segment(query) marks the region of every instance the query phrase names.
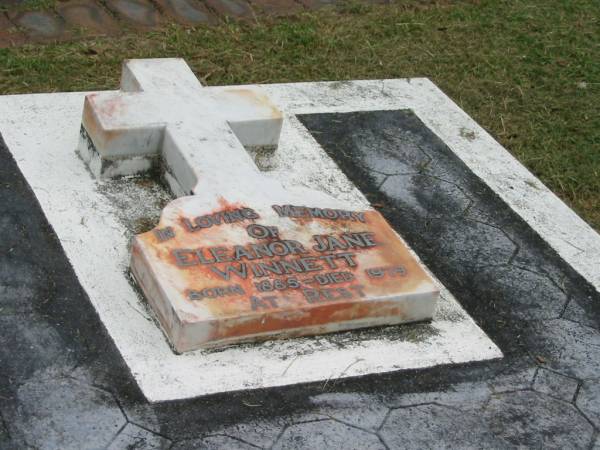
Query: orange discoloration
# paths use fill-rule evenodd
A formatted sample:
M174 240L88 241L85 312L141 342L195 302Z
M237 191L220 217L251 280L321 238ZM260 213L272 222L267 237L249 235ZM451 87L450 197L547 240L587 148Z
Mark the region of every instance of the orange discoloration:
M250 320L242 323L237 323L233 320L225 321L215 332L213 339L218 340L236 337L250 336L257 333L257 329L261 332L276 332L282 330L333 324L347 321L385 316L398 316L403 314L403 309L392 302L359 302L361 303L341 304L332 303L304 310L302 315L298 314L287 317L285 313L278 313L258 315Z
M365 211L366 222L343 220L282 218L264 207L259 213L262 218L203 228L200 232L188 232L178 225L176 237L159 243L152 232L137 236L134 241L157 276L167 297L155 300L169 303L182 327L204 325L205 333L195 345L190 336L184 337L186 350L220 341L243 341L249 336L264 335L303 334L302 328L327 332L345 328L344 324L372 319L378 322L398 323L413 316L404 309L404 299L422 298L424 294L437 297L437 289L428 275L403 242L377 211ZM249 236L245 227L254 222L267 226L278 226L281 241L288 240L299 243L303 248L283 256L252 258L245 256L235 260L235 246L251 249L253 244L264 245L278 242L272 239L256 239ZM349 249L320 252L313 248L317 244L312 236L316 229L321 236L340 236L345 233L372 233L375 246L357 246ZM220 198L216 209L197 212L202 215L249 207ZM285 273L260 276L261 263ZM366 269L384 268L384 276L374 277ZM186 334L181 330L172 330L172 336ZM174 254L177 249L184 249L177 259ZM341 257L341 253L351 253L352 257ZM221 261L216 260L214 254L220 254ZM324 255L334 255L328 261ZM135 252L132 258L141 258ZM161 226L174 225L161 222ZM303 270L307 267L320 270ZM228 280L222 273L229 273ZM291 286L289 279L296 280Z
M84 106L82 118L82 123L88 134L96 146L100 146L104 149L110 142L122 137L125 131L118 129L106 129L102 124L102 117L109 117L115 114L122 114L125 106L123 102L118 98L106 100L98 103L96 98L97 94L91 94L86 96L84 102ZM110 157L110 155L103 155L106 157Z
M282 118L282 114L280 110L271 102L267 96L262 93L258 92L248 89L237 89L231 89L224 91L223 95L232 95L247 101L255 105L269 109L271 118L276 119Z

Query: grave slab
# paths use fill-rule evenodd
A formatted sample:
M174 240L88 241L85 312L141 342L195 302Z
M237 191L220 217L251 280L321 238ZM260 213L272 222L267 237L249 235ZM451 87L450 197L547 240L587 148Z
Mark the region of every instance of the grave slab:
M275 337L291 337L382 325L431 320L439 295L438 288L408 248L377 211L356 209L316 190L287 187L259 171L246 150L271 149L278 143L282 122L281 112L258 89L231 89L218 96L202 87L184 61L176 59L126 61L123 67L121 92L86 96L78 152L96 176L134 175L159 165L173 193L195 194L170 203L162 212L160 222L153 231L135 237L132 248L131 266L133 275L155 312L172 345L179 352Z
M79 137L77 130L81 120L85 93L10 96L0 100L2 134L59 238L83 286L144 394L152 401L186 398L206 394L307 382L497 358L502 354L474 323L442 284L440 303L430 324L359 331L235 346L221 351L197 350L175 355L171 350L129 277L130 237L153 227L170 196L150 179L94 179L75 151ZM489 136L429 81L423 79L263 85L260 89L284 116L278 149L266 155L254 155L262 170L285 186L304 186L351 205L360 205L356 210L370 210L369 203L333 162L297 116L306 117L314 114L410 110L477 177L541 237L558 256L595 289L600 285L597 271L600 246L597 234ZM217 97L232 89L259 89L255 86L204 88ZM456 195L457 201L462 201L458 191L440 183L444 195ZM501 234L494 233L489 243L504 248ZM465 252L449 256L462 260ZM58 125L54 117L64 118ZM79 205L76 210L64 205Z

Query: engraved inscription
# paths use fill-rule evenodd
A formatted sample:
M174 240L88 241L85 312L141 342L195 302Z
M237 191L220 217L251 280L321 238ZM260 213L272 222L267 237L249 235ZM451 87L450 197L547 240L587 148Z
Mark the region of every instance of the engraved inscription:
M307 218L313 218L335 220L341 220L358 221L364 223L366 222L364 212L349 211L345 210L326 208L309 207L289 205L273 205L272 207L280 217Z
M254 220L260 217L255 211L250 208L242 208L229 211L220 211L212 214L199 216L192 219L184 218L181 219L182 225L187 231L194 232L204 229L225 224L230 224L246 220Z
M155 278L161 290L151 286L149 290L167 298L178 315L174 323L182 328L198 324L203 324L197 335L200 342L236 342L261 336L320 333L376 324L391 324L430 318L438 294L436 287L418 262L378 212L288 205L230 205L223 199L217 211L204 211L199 207L180 208L152 232L137 236L132 250L137 279ZM412 302L423 302L427 304L410 310ZM169 317L160 320L166 326L172 326ZM191 348L189 341L181 340L182 348Z

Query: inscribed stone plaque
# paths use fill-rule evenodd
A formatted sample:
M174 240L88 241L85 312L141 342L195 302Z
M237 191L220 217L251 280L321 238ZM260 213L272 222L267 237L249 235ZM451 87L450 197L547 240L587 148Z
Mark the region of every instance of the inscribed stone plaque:
M134 275L157 314L175 349L180 352L272 337L288 337L431 319L438 297L438 289L408 248L377 211L356 211L284 204L261 205L229 204L222 198L217 208L207 211L195 197L182 197L168 205L157 228L134 239L131 266Z

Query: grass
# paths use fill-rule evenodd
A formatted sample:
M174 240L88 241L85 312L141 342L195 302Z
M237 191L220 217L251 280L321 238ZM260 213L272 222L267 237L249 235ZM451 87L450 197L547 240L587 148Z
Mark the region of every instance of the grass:
M185 58L202 80L209 84L228 84L427 76L432 80L555 192L596 228L600 229L600 8L597 0L447 2L438 4L415 1L385 6L363 6L351 3L336 11L322 11L285 19L261 20L254 23L226 23L210 28L185 29L174 26L160 32L83 42L0 50L0 94L117 88L121 61L130 58L179 56Z

